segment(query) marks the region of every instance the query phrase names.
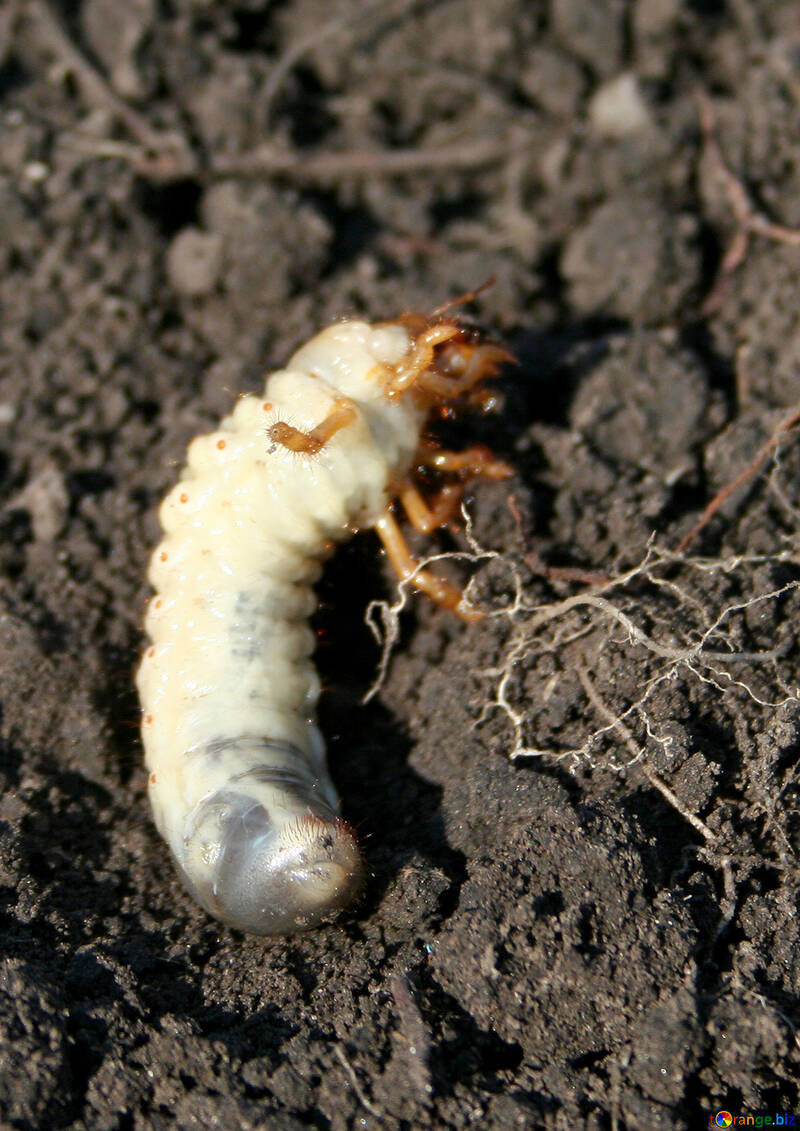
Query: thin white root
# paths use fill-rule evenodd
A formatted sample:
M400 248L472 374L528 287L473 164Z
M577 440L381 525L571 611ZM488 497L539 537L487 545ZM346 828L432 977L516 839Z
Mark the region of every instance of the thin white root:
M785 636L771 648L755 649L736 646L743 634L742 614L785 598L800 586L796 580L727 602L713 592L733 583L752 589L757 567L797 561L794 549L773 555L735 556L725 559L684 558L650 543L638 565L588 589L551 603L531 602L522 563L513 557L483 548L475 539L469 513L462 507L469 550L432 555L419 563L420 570L447 559L478 568L465 588L465 600L484 610L484 621L502 621L508 630L500 664L473 673L484 684L476 727L498 711L511 724L510 760L537 757L594 765L596 748L615 733L639 762L643 742L668 746L672 739L661 733L646 707L658 689L689 677L714 688L723 696L742 694L764 709L773 710L800 700L800 692L783 681L778 664L796 637L788 625ZM641 671L638 692L616 713L608 706L605 721L573 745L552 748L529 741L537 711L562 679L581 671L591 682L580 681L586 699L597 709L587 688L596 684L588 674L601 641L600 652L611 647L626 654L629 663ZM365 617L382 650L376 677L364 700L372 699L384 683L399 630L399 617L407 602L409 581L401 582L395 602L372 601ZM534 702L520 690L521 678L542 655L551 655L555 669ZM508 595L502 604L484 609L477 594L487 569L498 570L505 571L504 587ZM603 761L618 771L631 762L617 763L612 750ZM732 666L742 667L746 674L733 676ZM588 641L582 651L575 647L580 640ZM641 729L641 742L634 737L634 729Z

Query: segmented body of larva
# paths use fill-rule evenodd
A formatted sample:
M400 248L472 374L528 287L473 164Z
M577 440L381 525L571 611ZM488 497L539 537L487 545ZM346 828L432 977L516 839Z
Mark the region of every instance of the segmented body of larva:
M501 478L509 469L479 446L460 453L443 452L420 440L431 406L468 394L481 397L476 383L509 357L497 346L477 343L457 322L411 316L392 323L340 322L321 332L294 355L287 369L270 375L263 397L243 396L216 432L192 441L186 469L159 509L165 537L153 554L149 577L157 593L147 608L146 629L151 639L138 674L150 795L156 824L169 845L188 888L211 914L243 930L271 936L306 929L332 916L352 900L362 883L363 866L353 831L338 815L338 799L325 764L324 745L314 719L320 683L309 658L316 642L307 621L316 606L312 588L333 545L359 528L375 526L398 573L468 620L475 615L449 583L415 566L389 507L399 497L417 527L432 530L451 514L463 479L474 474ZM420 461L451 479L430 509L410 479Z

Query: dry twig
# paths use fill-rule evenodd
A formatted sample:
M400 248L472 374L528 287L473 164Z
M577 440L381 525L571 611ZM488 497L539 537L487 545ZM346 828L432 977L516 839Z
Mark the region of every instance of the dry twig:
M576 672L589 701L599 714L606 719L617 732L633 755L633 762L637 763L640 770L647 780L688 823L709 843L715 842L717 838L711 829L698 817L685 807L677 796L662 779L648 767L643 759L643 752L634 739L631 731L611 709L604 702L585 668L578 665Z
M272 142L264 142L241 154L212 154L205 162L193 151L187 139L179 132L158 130L124 100L117 96L97 69L80 52L49 7L47 0L30 0L24 16L43 46L55 57L63 71L73 75L88 105L112 113L124 126L134 142L73 137L72 147L97 157L115 157L129 161L140 175L162 183L193 177L206 181L230 178L284 178L296 183L324 184L344 178L392 177L439 170L470 169L501 163L512 154L525 150L525 142L514 129L505 136L457 140L436 147L311 153L287 149ZM292 47L278 63L265 92L267 114L284 77L310 47L342 27L343 19L337 18L322 26L313 36Z
M736 230L719 268L715 282L702 307L702 313L707 316L717 310L723 299L729 278L745 258L751 234L761 235L773 241L793 246L800 246L800 230L789 228L771 221L755 208L740 178L734 175L726 164L716 137L713 108L708 95L701 89L695 93L705 148L723 181L736 224Z
M108 111L120 120L137 143L137 147L129 147L138 153L142 170L149 168L155 175L160 169L166 179L175 179L189 175L195 168L195 160L185 139L178 133L165 133L152 127L147 119L114 93L105 80L73 43L45 0L29 0L23 16L44 47L52 53L63 70L73 76L88 104L93 107Z
M678 555L684 553L688 546L707 525L711 519L733 493L746 484L757 474L770 455L775 451L783 436L800 426L800 407L795 407L778 425L750 463L732 480L717 492L705 508L700 518L676 545L674 553Z

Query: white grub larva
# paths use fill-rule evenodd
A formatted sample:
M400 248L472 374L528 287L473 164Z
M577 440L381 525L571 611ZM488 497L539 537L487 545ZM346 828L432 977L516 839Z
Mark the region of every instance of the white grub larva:
M333 544L361 528L374 527L400 577L409 578L417 568L390 508L397 498L416 527L429 531L449 520L468 477L503 478L510 470L481 446L447 453L421 438L430 411L459 398L481 403L480 380L493 374L510 356L442 315L451 305L428 317L410 316L377 325L348 320L328 327L295 353L287 368L268 376L263 397L243 396L215 433L197 438L189 445L186 469L159 509L165 536L152 557L149 576L156 593L149 605L145 628L151 639L138 671L150 796L156 824L169 845L187 887L206 910L235 928L264 935L282 935L313 927L343 909L358 892L365 874L355 835L338 814L338 799L326 766L323 741L314 719L320 684L310 658L316 642L307 622L316 605L312 587ZM412 584L468 620L480 615L464 604L460 590L425 569L413 575ZM437 499L428 505L411 477L420 464L433 469L444 479Z

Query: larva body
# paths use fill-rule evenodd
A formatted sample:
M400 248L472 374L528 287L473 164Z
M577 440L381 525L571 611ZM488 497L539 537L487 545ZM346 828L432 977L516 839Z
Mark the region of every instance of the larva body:
M209 912L240 929L274 936L315 926L348 904L362 883L363 867L353 831L338 817L338 800L326 767L323 743L314 719L320 684L310 658L316 642L307 621L316 606L312 587L333 544L362 527L375 526L398 564L388 507L418 458L422 426L433 402L444 397L420 384L421 376L468 388L503 360L497 347L469 345L457 324L409 320L375 325L347 321L329 327L297 352L286 369L269 376L263 397L244 396L215 433L194 439L188 450L187 467L159 510L165 537L152 555L149 578L156 592L148 608L145 628L151 639L138 672L150 797L157 826L170 847L188 888ZM446 583L423 572L433 597L456 608L459 595ZM459 467L475 475L501 467L476 449L484 463Z

